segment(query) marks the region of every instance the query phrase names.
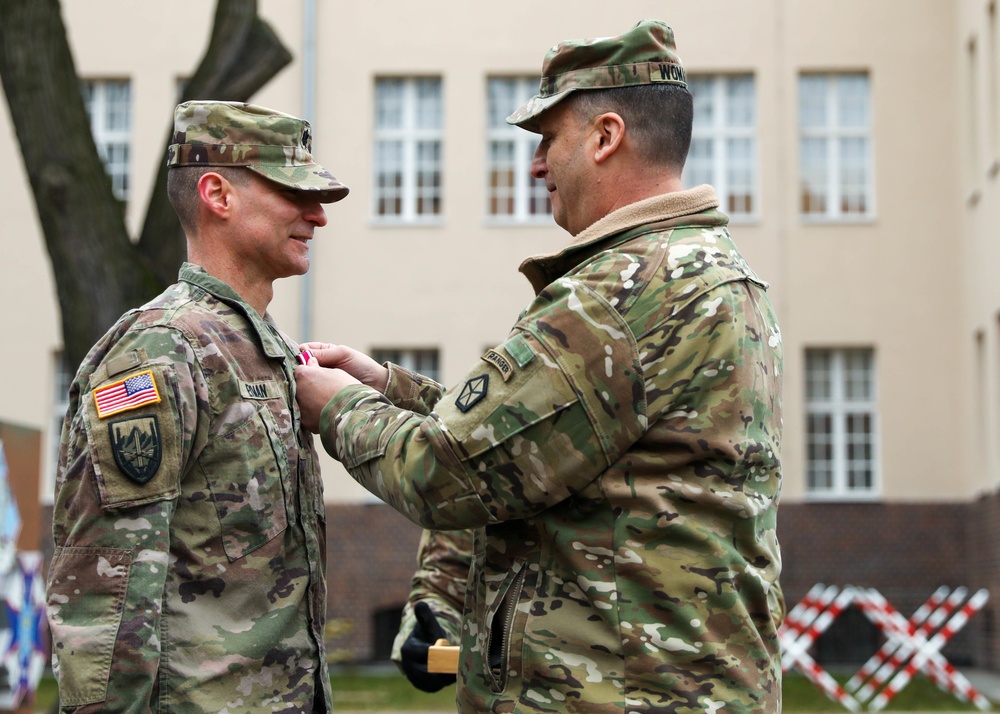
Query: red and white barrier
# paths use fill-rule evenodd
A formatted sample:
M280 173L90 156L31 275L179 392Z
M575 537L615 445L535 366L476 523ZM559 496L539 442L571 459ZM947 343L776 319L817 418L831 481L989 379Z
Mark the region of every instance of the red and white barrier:
M835 585L816 591L823 586L816 586L809 591L812 596L798 613L793 607L779 633L782 652L781 659L783 672L795 666L830 698L852 711L860 711L860 704L832 676L820 667L808 653L808 649L850 603L854 596L852 588L846 588L838 594Z
M924 665L931 656L939 651L949 639L967 623L969 618L984 605L988 598L988 590L982 589L977 592L945 625L931 640L920 646L907 665L890 680L885 689L872 700L869 707L871 711L880 711L904 687L911 681L913 674L924 669ZM986 710L990 708L988 700L984 706L977 703L978 708Z
M988 600L988 592L983 588L967 600L967 589L941 587L907 620L875 589L829 586L817 584L788 613L779 633L782 670L798 669L830 698L852 711L860 711L865 701L870 711L879 711L920 672L938 687L984 710L990 710L991 704L939 651ZM886 635L886 642L843 687L814 661L808 650L850 604L856 606Z

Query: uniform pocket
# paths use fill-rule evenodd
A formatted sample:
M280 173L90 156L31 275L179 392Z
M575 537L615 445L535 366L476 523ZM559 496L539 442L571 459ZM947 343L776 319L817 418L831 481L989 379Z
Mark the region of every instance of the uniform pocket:
M287 518L284 483L288 473L288 461L274 421L268 410L254 410L253 415L230 431L213 439L198 458L198 466L209 486L219 520L224 549L231 562L243 557L264 545L286 529Z
M52 638L53 651L58 659L57 674L61 705L74 706L105 701L114 649L122 618L132 559L132 550L104 548L58 547L55 551L50 567L47 589L47 612Z

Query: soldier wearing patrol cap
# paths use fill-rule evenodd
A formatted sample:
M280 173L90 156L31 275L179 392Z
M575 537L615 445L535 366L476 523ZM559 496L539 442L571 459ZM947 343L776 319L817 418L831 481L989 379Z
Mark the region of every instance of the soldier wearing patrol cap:
M312 437L301 426L292 377L298 346L280 331L267 313L274 279L306 272L314 231L328 222L322 204L341 200L349 190L311 157L311 126L299 118L250 104L197 100L176 107L173 144L168 149L168 193L186 234L189 260L180 268L179 281L143 307L127 312L89 352L72 384L58 463L53 530L56 547L48 579L48 614L62 710L78 712L332 711L323 637L326 605L324 499Z
M541 135L530 172L549 188L556 222L573 237L558 253L528 258L520 268L537 292L503 343L488 351L451 390L395 365L382 366L346 347L314 344L317 364L296 369L304 421L361 484L428 530L397 645L397 659L415 685L432 690L453 678L426 671L426 648L440 635L460 646L458 705L460 712L778 712L782 706L777 631L784 611L778 581L780 558L775 532L780 480L782 347L780 333L765 285L737 251L713 187L681 188L681 173L691 137L692 103L670 26L646 20L618 37L560 43L545 56L539 92L507 120Z

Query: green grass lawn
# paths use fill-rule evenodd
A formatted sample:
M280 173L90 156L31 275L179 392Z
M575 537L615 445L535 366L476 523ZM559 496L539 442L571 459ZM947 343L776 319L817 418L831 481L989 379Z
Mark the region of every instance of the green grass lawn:
M962 711L979 711L973 704L966 703L939 689L925 677L917 676L893 698L883 711L957 712ZM850 712L847 708L833 701L824 695L820 689L802 675L798 674L786 674L783 681L783 712ZM849 677L837 677L842 685Z
M335 710L339 713L356 712L429 711L454 712L454 689L450 687L438 693L428 694L416 690L400 675L395 673L373 674L360 670L355 672L345 669L336 673L332 678ZM923 677L917 677L893 699L885 711L919 711L923 712L944 711L978 711L973 705L964 703L952 696L943 692ZM804 677L797 674L785 675L783 693L783 712L847 712L847 709L829 699ZM54 680L49 676L42 680L36 700L36 712L53 712L57 695Z

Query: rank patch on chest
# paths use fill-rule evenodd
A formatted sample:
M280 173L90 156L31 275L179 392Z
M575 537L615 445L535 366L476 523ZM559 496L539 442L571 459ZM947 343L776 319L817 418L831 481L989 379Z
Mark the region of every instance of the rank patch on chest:
M489 381L488 375L481 375L467 381L456 400L456 405L463 413L468 412L471 408L485 397L487 393Z
M153 374L151 370L146 370L93 390L93 395L99 418L103 419L112 415L151 404L155 404L161 401Z
M108 424L112 452L115 462L124 475L136 483L145 484L154 476L160 465L162 456L162 444L156 415L115 421Z

